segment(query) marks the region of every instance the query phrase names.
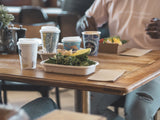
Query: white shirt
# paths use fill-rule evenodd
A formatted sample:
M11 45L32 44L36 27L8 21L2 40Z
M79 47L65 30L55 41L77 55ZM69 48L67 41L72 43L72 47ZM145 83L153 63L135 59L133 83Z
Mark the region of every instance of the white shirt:
M143 48L156 50L160 50L160 39L153 39L149 37L146 33L145 28L152 18L160 18L160 9L159 11L160 1L158 0L95 0L95 1L92 5L86 12L86 16L92 16L94 17L98 27L102 26L104 23L108 22L110 34L110 36L119 36L124 40L128 40L127 44L123 45L122 47L132 48L134 47L139 48Z

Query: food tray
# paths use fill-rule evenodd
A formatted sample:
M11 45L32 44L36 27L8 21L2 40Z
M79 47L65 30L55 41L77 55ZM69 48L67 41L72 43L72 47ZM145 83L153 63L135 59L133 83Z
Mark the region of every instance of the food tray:
M48 57L53 57L53 56L57 54L55 53L44 53L40 52L38 53L40 56L41 60L45 60L50 58Z
M96 67L99 63L95 61L96 63L96 64L88 66L75 66L65 65L53 64L45 63L46 60L43 61L42 60L40 64L43 66L44 70L44 71L48 72L61 73L66 74L81 75L88 75L95 72L96 68Z

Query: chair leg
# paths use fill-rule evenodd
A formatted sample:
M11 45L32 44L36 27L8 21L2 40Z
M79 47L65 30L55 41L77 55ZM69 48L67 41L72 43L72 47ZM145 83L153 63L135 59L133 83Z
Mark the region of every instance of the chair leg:
M2 84L3 96L3 100L4 104L7 104L8 100L7 102L7 91L5 87L4 88L5 84L5 82L6 81L2 80Z
M61 109L60 100L59 92L59 88L58 87L54 88L57 90L55 90L56 94L56 101L59 109Z
M60 103L59 89L58 87L55 87L56 91L55 89L56 98L56 102L59 109L61 108ZM44 90L40 91L40 92L43 98L44 97L49 97L49 90Z
M1 83L0 85L0 104L2 104L2 91L1 93L2 89L1 87L2 87ZM0 81L1 81L1 80L0 79Z
M4 103L2 102L2 97L0 92L0 104ZM0 91L1 92L1 91Z
M7 91L5 90L3 90L3 100L4 104L7 104L8 100L7 102Z
M44 90L40 91L40 92L43 98L44 97L49 97L49 90Z
M114 111L116 114L120 114L119 113L118 107L114 107Z

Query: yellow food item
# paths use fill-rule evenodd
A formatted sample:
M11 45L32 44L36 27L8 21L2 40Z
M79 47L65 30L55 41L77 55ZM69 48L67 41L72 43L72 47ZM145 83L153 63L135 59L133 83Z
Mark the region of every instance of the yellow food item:
M107 37L109 38L104 38L104 42L102 43L112 43L120 45L122 45L122 42L119 37Z
M74 54L73 52L72 56L76 56L85 54L89 54L91 52L91 48L89 48L85 49L77 50Z
M72 49L68 51L68 50L61 49L57 49L57 53L61 53L63 55L67 56L71 56L73 52L72 53Z
M87 55L91 52L91 48L89 48L85 49L77 50L77 51L73 53L73 51L71 50L67 51L69 50L60 49L57 49L57 53L61 53L62 55L69 56L77 56L87 54Z
M120 39L118 38L113 37L113 43L118 43L116 44L122 45L122 43Z
M104 42L107 43L112 43L112 38L106 38L108 39Z

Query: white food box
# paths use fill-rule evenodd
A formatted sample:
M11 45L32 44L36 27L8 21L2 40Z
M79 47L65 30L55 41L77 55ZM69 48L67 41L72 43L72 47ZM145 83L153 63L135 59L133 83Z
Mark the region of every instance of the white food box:
M50 58L48 57L53 57L53 56L57 54L55 53L44 53L40 52L38 53L40 56L41 60L45 60Z
M96 68L96 67L99 63L95 61L96 63L92 65L88 66L77 66L65 65L55 64L45 63L46 60L43 61L42 60L40 64L43 66L44 70L44 71L48 72L61 73L66 74L81 75L88 75L95 72Z

